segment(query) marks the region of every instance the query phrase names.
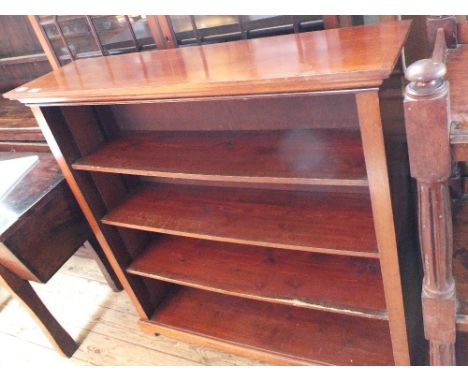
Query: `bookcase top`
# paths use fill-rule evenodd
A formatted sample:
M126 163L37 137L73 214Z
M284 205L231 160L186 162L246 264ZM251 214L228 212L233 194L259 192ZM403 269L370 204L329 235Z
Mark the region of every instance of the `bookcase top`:
M27 104L107 103L152 100L295 92L306 91L322 91L371 88L380 86L383 80L389 77L398 58L409 31L411 21L399 21L386 23L303 33L184 48L141 52L77 60L32 81L5 94L8 99L15 99Z

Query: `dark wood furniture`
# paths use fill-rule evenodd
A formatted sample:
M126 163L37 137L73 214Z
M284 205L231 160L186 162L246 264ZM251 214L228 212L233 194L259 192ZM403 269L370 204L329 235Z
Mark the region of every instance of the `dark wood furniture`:
M31 112L29 108L17 102L1 98L0 103L0 283L26 307L59 351L69 357L77 346L46 308L32 288L29 281L46 283L63 264L84 243L94 248L88 252L93 255L112 289L116 291L122 289L100 248L59 169ZM0 16L0 89L10 89L26 81L50 71L50 67L25 16Z
M52 277L65 261L69 259L85 241L93 247L89 253L93 254L111 288L115 291L122 290L120 285L101 250L46 143L29 108L16 102L1 98L0 103L0 285L8 291L20 301L35 319L57 349L66 356L71 356L78 346L60 325L44 305L31 286L30 281L45 283Z
M405 109L411 169L411 174L418 182L419 222L420 242L425 272L422 296L425 334L430 343L430 364L438 365L468 364L468 219L466 191L466 162L468 158L468 44L468 21L451 16L430 18L427 25L428 39L434 46L432 57L412 64L405 73L410 83L406 90Z
M46 283L57 271L77 250L88 239L97 252L101 254L101 250L90 232L89 227L80 210L51 153L17 152L0 152L0 172L2 176L0 187L0 284L21 302L35 319L57 349L66 356L71 356L77 348L77 344L60 325L44 305L28 281ZM112 279L108 279L116 291L120 288Z
M337 29L214 45L138 53L76 61L6 94L7 98L29 104L71 188L107 256L140 315L142 329L151 334L164 334L276 363L297 364L383 365L419 363L424 355L418 325L420 314L418 255L411 230L407 159L404 138L401 91L378 93L394 68L411 23L395 22L362 27ZM390 105L381 111L379 102Z

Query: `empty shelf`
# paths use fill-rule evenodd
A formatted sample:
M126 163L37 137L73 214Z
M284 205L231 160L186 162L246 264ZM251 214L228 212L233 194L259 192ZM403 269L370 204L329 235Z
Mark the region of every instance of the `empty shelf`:
M378 260L329 255L217 242L164 235L155 238L151 244L136 258L127 270L129 273L182 285L233 295L276 303L280 303L348 314L386 319L386 307L380 268Z
M122 203L113 209L102 219L102 223L123 227L219 241L305 251L369 257L378 257L377 247L369 195L365 193L341 193L307 192L178 185L168 184L157 184L140 187Z
M251 300L184 287L177 289L160 304L150 320L140 322L145 332L169 335L186 341L207 344L225 351L235 352L247 356L254 356L264 361L289 364L381 365L394 365L389 329L387 321L349 316Z
M359 130L327 129L305 129L300 130L250 131L217 131L141 132L127 133L103 145L95 152L73 163L74 168L80 170L187 179L276 184L305 184L368 186L362 146Z

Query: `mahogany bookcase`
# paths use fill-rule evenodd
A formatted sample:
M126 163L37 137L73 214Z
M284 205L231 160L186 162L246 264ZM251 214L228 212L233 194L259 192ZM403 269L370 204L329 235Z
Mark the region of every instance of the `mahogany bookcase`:
M402 115L401 89L383 98L383 81L391 76L408 33L410 22L388 23L169 50L145 52L76 61L8 93L6 97L30 105L53 152L86 217L141 317L141 329L151 334L162 334L257 358L266 362L287 364L402 365L421 362L420 291L418 252L411 233L412 209ZM380 102L389 103L390 107L380 110Z

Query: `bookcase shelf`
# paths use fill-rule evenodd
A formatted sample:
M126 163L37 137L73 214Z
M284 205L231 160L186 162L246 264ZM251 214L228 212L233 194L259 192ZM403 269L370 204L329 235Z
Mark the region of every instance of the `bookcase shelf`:
M109 212L101 221L105 224L141 230L242 244L249 244L268 247L376 258L378 254L369 195L365 193L337 193L293 191L180 185L160 183L142 186Z
M181 287L168 296L158 308L150 320L142 322L145 331L152 333L156 332L203 343L215 339L219 348L236 353L241 346L243 352L265 361L286 364L324 364L347 365L393 365L392 349L387 321L354 317L244 299L185 287ZM365 331L373 332L373 336L364 336Z
M274 363L358 365L405 365L421 363L423 336L420 320L418 257L412 238L413 208L403 129L399 125L398 99L392 96L389 109L380 112L386 101L382 90L393 70L409 30L409 23L405 21L245 41L78 60L7 94L30 105L59 164L84 213L141 318L140 327L149 334L163 334Z
M257 131L230 131L134 132L123 134L117 138L106 143L95 152L75 162L73 168L82 170L184 179L254 183L294 184L303 185L336 185L367 186L366 172L359 129L296 129L291 130Z
M367 316L379 319L386 319L386 310L382 279L378 260L350 258L322 254L264 248L163 235L155 238L127 269L128 273L210 291L265 301L361 316Z

